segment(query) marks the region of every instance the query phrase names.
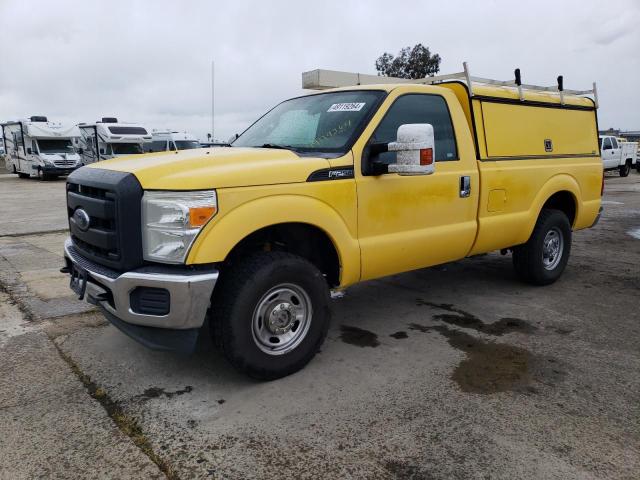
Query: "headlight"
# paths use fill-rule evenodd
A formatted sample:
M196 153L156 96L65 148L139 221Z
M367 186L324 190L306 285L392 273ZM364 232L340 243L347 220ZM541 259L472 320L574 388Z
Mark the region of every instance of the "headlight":
M143 256L145 260L179 264L184 262L191 246L202 228L217 212L217 198L215 190L208 191L148 191L144 193L142 201L142 220Z

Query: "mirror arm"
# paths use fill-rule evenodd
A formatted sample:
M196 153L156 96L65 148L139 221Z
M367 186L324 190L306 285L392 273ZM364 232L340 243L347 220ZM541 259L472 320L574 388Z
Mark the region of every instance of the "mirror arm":
M377 176L388 173L388 165L376 159L376 157L382 153L388 152L388 143L369 143L364 149L362 157L362 174L366 176Z
M371 157L374 157L383 153L389 152L388 147L388 143L373 143L369 145L369 152Z

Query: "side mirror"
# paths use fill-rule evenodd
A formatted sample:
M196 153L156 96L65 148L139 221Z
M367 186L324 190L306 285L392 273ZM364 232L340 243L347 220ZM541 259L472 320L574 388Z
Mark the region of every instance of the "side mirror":
M33 154L32 148L28 147L27 150L27 154L31 155L32 154Z
M100 148L102 149L100 149L100 154L104 155L105 153L105 149Z
M84 153L84 149L81 147L82 148L78 148L78 154L82 155Z
M435 147L433 126L430 124L403 124L398 129L396 142L389 143L388 150L397 152L397 160L395 164L391 164L388 169L389 173L396 173L400 175L429 175L434 173L434 167Z

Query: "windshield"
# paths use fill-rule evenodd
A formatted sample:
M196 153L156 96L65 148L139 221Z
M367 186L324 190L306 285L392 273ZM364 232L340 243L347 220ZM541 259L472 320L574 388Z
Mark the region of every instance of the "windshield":
M199 142L195 141L183 140L176 140L175 143L178 150L183 150L201 148Z
M63 139L47 140L41 139L37 141L40 153L47 154L55 154L70 153L74 153L74 149L71 140L67 139Z
M137 143L115 143L111 144L112 148L113 155L137 154L143 153L141 145Z
M162 152L166 151L167 147L166 149L167 144L166 140L163 140L159 141L153 141L149 143L145 143L144 146L144 151L145 153L150 152Z
M331 152L343 152L349 149L367 119L384 96L384 92L370 90L325 93L292 99L280 104L262 117L233 142L233 147L285 147L296 151Z

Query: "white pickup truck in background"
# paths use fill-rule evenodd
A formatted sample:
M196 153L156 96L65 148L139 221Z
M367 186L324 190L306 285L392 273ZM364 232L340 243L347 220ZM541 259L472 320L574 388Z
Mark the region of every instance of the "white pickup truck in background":
M625 177L629 175L632 167L638 168L637 157L638 143L625 141L614 136L600 136L600 141L601 155L603 163L603 167L605 171L609 170L618 169L620 176Z

